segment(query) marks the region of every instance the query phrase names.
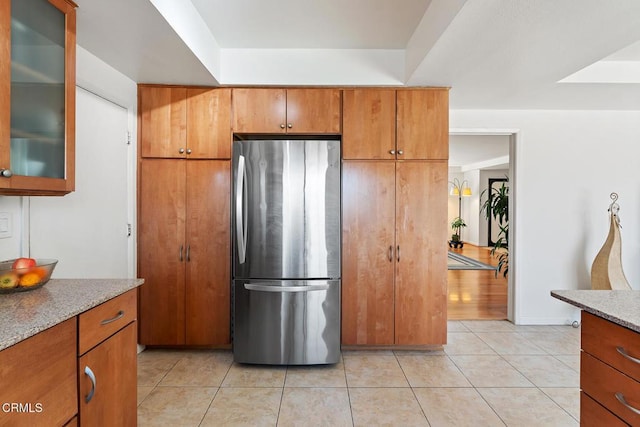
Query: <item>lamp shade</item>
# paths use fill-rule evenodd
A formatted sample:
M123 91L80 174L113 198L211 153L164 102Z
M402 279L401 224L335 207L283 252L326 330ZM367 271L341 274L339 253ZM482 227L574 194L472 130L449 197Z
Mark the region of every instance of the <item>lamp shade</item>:
M469 187L464 187L462 191L462 196L467 197L471 196L472 194L471 188Z
M460 194L460 192L459 187L455 186L451 188L450 195L455 196L461 195Z

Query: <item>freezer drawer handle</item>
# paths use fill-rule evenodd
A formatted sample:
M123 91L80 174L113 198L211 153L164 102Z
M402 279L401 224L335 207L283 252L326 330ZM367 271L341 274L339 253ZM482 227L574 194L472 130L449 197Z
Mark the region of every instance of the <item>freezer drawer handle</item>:
M235 202L236 214L236 237L238 249L238 255L239 263L241 264L245 263L246 257L246 247L247 239L246 232L244 228L245 214L243 207L244 182L246 178L245 160L244 156L240 155L238 161L238 168L236 186L236 198Z
M292 292L323 291L329 289L329 284L306 285L304 286L276 286L261 284L253 283L255 284L244 284L245 289L254 291L275 292L277 293Z

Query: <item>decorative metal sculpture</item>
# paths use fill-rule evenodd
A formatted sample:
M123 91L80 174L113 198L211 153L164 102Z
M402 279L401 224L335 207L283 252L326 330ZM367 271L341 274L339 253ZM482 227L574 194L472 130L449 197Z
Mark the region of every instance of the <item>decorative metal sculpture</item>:
M591 285L592 289L607 290L630 290L632 289L627 280L622 269L621 254L621 250L620 219L618 213L620 208L617 203L618 193L611 193L610 197L612 200L608 210L610 214L610 227L608 236L603 246L595 258L591 270Z

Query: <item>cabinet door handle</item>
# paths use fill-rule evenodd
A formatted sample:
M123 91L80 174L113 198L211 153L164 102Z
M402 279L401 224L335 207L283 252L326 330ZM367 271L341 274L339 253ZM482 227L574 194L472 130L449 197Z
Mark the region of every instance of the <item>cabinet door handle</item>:
M188 148L186 151L187 154L191 154L192 153L192 149Z
M640 359L638 359L628 354L624 348L625 347L617 346L616 349L618 353L622 355L622 356L635 363L640 364Z
M117 314L112 318L103 320L99 323L102 325L106 325L113 322L118 320L123 317L125 313L123 310L119 310Z
M388 258L389 262L392 262L393 260L393 247L391 244L389 247L388 254Z
M90 366L85 366L84 372L89 378L90 379L92 384L91 389L87 395L85 397L85 403L89 403L92 399L94 395L96 388L96 378L93 372L89 367Z
M182 262L184 260L183 255L183 245L181 245L179 251L179 260Z
M10 177L12 176L12 171L9 169L0 169L0 176L9 178Z
M403 153L403 150L399 150L397 151L398 155L403 155L404 151Z
M397 262L399 263L401 258L400 255L400 247L398 244L397 249Z
M394 149L390 150L389 149L389 153L392 155L395 155L396 154L396 150L392 150Z
M293 126L292 123L288 123L287 126L290 130Z
M281 129L285 129L285 124L283 123L281 123L280 126Z
M634 407L627 402L622 392L616 392L615 395L616 399L628 409L635 413L635 414L640 415L640 410Z
M190 261L190 245L187 246L186 255L186 259L189 263Z
M184 148L181 148L178 150L180 154L184 154L185 150Z

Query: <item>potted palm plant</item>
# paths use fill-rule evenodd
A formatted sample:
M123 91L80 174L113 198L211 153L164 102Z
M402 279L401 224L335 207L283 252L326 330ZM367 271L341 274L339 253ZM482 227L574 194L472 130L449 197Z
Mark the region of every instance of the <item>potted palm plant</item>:
M490 187L482 192L480 199L483 200L486 194L486 199L481 205L481 212L484 213L487 220L493 218L498 222L500 230L496 240L491 251L492 256L496 256L497 252L498 262L496 276L501 270L505 278L508 273L509 256L508 247L509 225L508 199L509 195L509 187L503 182L500 187Z
M453 246L457 248L458 246L463 247L463 243L460 238L461 234L461 229L467 225L461 217L456 217L451 223L451 227L453 232L449 246Z

